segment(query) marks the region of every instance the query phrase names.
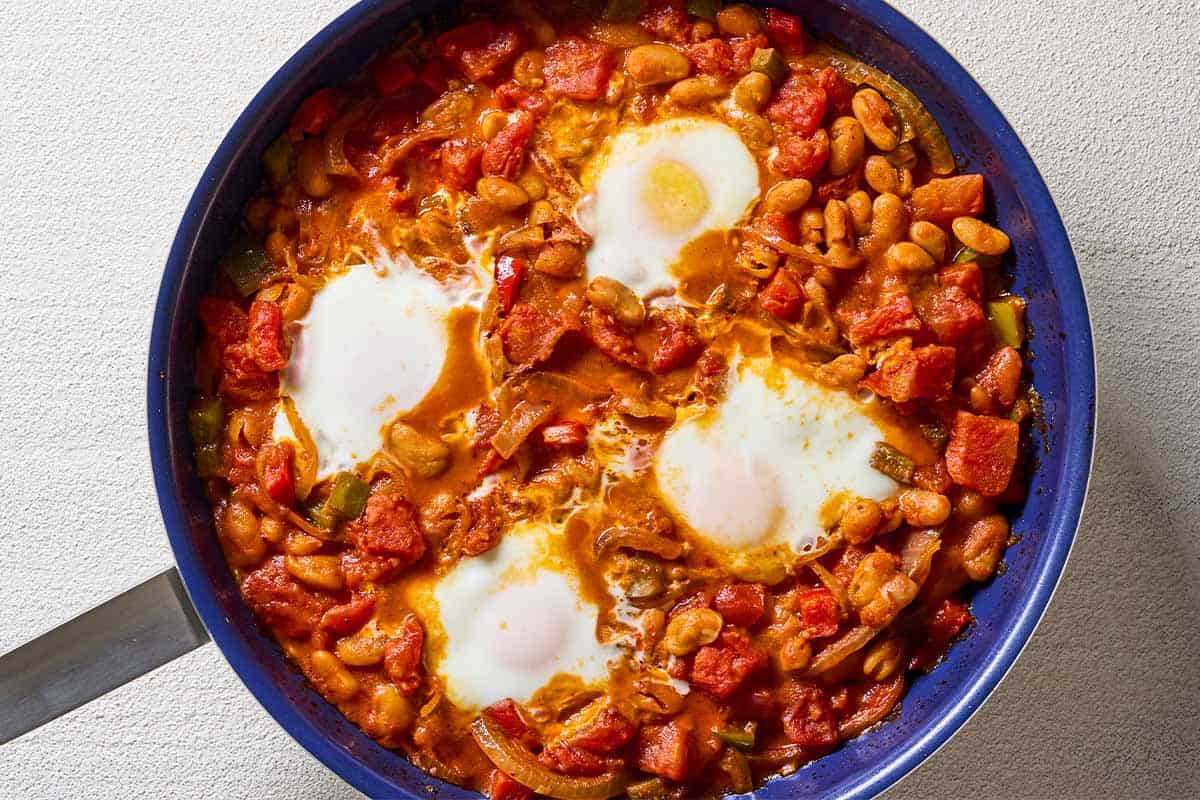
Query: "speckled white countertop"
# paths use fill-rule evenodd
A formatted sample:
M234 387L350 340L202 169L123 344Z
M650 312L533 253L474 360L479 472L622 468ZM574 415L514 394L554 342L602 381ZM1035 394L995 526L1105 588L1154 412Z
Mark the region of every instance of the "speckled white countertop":
M1200 379L1200 72L1200 14L1186 0L1005 0L989 4L933 0L896 0L974 74L1019 131L1057 199L1086 279L1095 325L1101 400L1095 475L1079 540L1056 599L1023 658L983 710L948 746L888 795L892 798L1178 798L1200 796ZM350 3L295 0L200 4L175 0L7 0L0 13L0 652L165 568L171 560L154 499L144 429L146 343L160 270L187 199L213 150L246 102L285 58ZM145 797L348 798L357 794L300 748L259 707L210 645L0 749L0 797L30 800Z

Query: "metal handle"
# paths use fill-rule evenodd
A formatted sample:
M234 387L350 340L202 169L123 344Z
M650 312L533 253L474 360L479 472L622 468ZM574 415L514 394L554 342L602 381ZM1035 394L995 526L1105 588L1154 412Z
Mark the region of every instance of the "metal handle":
M206 643L209 639L183 587L179 572L173 567L0 657L0 745L24 734Z

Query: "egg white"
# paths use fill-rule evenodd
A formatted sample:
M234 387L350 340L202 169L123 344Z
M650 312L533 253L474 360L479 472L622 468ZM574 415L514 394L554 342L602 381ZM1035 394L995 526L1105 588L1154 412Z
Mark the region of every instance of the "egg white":
M452 310L464 306L479 307L487 288L478 274L461 284L448 287L418 268L404 255L393 259L382 256L376 263L355 266L330 280L314 297L306 315L291 327L292 356L281 377L281 394L290 398L318 453L318 481L370 459L382 446L387 425L399 415L416 407L435 385L445 364L450 335L449 320ZM276 441L299 441L281 405L275 417L273 436Z
M662 498L733 572L748 577L820 548L826 537L829 503L839 498L865 497L883 501L900 488L896 482L869 466L871 453L885 434L870 417L868 405L847 394L820 386L767 359L742 360L730 369L726 394L718 406L701 408L679 420L666 434L652 464Z
M609 148L584 176L584 184L593 188L575 211L581 225L594 239L586 259L588 274L612 277L642 295L675 288L678 278L671 272L685 246L707 232L732 228L742 220L759 196L759 172L752 154L733 129L715 120L697 118L672 118L646 127L628 128L612 138ZM684 186L701 186L705 208L699 209L696 196L684 191L673 197L670 185L665 192L647 191L654 184L653 173L665 165L683 179ZM691 203L694 207L690 211L679 206Z
M406 587L407 601L420 617L430 637L426 668L443 679L447 697L463 710L477 710L508 697L525 704L551 683L565 678L585 687L602 688L607 683L609 663L621 657L621 649L597 641L597 605L582 597L580 582L562 548L562 529L545 523L524 521L508 529L497 547L481 555L465 558L444 576L415 579Z

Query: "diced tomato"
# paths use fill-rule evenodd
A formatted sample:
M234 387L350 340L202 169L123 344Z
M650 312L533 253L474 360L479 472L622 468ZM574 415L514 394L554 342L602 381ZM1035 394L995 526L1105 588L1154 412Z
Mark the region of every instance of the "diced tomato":
M856 168L846 175L838 178L822 182L816 189L815 196L819 202L826 203L832 199L844 199L859 189L862 176L862 168Z
M505 465L508 461L501 454L489 445L488 449L484 454L479 463L476 474L479 479L495 473Z
M800 18L774 8L768 8L766 13L768 36L773 45L785 55L793 56L803 56L805 51L803 29Z
M714 600L714 596L710 591L700 590L678 601L671 609L668 614L668 619L672 618L685 611L702 608L710 608Z
M347 528L350 536L358 548L372 554L399 558L406 563L412 563L420 559L424 554L426 546L413 506L405 498L395 494L372 494L368 499L363 518Z
M799 683L789 688L786 706L782 716L784 733L791 742L806 747L829 747L837 743L837 720L827 695L821 687L810 683Z
M797 606L803 626L802 635L809 639L833 636L838 630L841 617L841 610L835 597L827 588L816 588L801 592L797 597Z
M248 318L248 340L256 363L263 371L278 371L286 366L287 358L282 329L282 313L277 303L269 301L256 300L251 303Z
M772 162L773 168L782 175L794 178L815 178L828 162L830 152L828 135L824 129L819 129L809 138L802 138L798 136L788 136L778 140L778 150Z
M345 550L341 555L339 563L349 589L356 589L368 583L379 583L391 580L402 572L406 564L398 558L374 556L357 550Z
M371 76L376 89L382 96L387 97L395 95L413 86L417 80L417 74L407 56L400 54L394 54L375 60L370 70Z
M728 366L725 358L722 354L707 349L700 357L697 362L697 370L699 374L705 377L713 377L725 374Z
M972 621L972 616L966 604L954 598L945 598L931 617L926 626L927 635L932 639L939 642L948 642L960 633L963 628Z
M733 68L734 53L730 45L721 38L711 38L703 41L688 45L685 49L685 53L700 73L716 76L721 76L729 74Z
M540 430L539 437L541 444L546 447L567 449L579 451L587 448L587 428L583 423L572 421L567 421L547 425Z
M259 449L258 460L260 481L264 490L275 502L290 508L295 502L296 496L292 468L294 453L293 447L290 443L284 442L279 444L267 443Z
M580 101L594 101L603 96L615 65L615 57L612 50L603 44L586 40L576 36L568 36L559 39L545 48L543 74L547 91Z
M759 292L759 301L763 309L777 318L794 322L799 316L803 308L806 296L802 286L794 274L787 268L781 266Z
M942 400L952 394L956 365L956 351L951 347L929 345L889 356L878 369L861 381L861 385L900 404L916 399Z
M916 314L911 298L905 294L898 294L889 298L873 311L850 326L848 333L849 341L856 347L897 334L914 333L922 330L922 325Z
M501 513L496 503L494 494L489 494L483 497L468 500L471 522L458 544L463 554L469 557L482 554L498 544L502 531Z
M549 358L565 331L564 325L534 306L526 303L516 303L508 314L499 330L505 356L512 364L529 365L543 361Z
M239 589L248 606L267 624L283 636L290 638L301 638L309 636L317 625L323 614L334 603L331 599L319 596L307 589L286 572L283 556L275 556L245 577Z
M527 89L512 81L499 85L494 92L497 102L501 109L508 111L519 109L540 116L549 110L552 102L545 94Z
M798 237L798 231L794 220L787 214L776 212L767 212L759 216L756 224L766 233L789 242L795 242Z
M682 0L655 0L649 9L638 18L639 25L657 39L678 43L687 42L691 26Z
M809 76L792 72L777 90L774 97L765 109L764 114L770 121L784 130L802 138L809 138L818 130L825 115L827 100L825 91Z
M733 58L733 68L735 72L740 73L748 72L750 68L750 62L754 52L759 49L767 48L770 44L765 34L755 34L750 36L734 38L730 40Z
M331 88L324 88L314 93L304 100L297 109L291 121L292 129L311 135L322 133L332 122L337 116L338 103L336 91Z
M521 112L516 120L510 123L499 131L494 138L485 145L481 165L484 175L502 177L508 179L515 178L524 159L525 148L532 134L534 119L532 115L526 112Z
M584 729L572 735L569 740L571 744L590 752L599 753L610 753L623 747L633 738L637 731L637 726L616 710L607 707Z
M526 787L499 769L493 769L489 776L486 793L490 800L528 800L532 795L532 790Z
M967 262L958 264L951 264L941 269L938 273L938 284L943 287L956 286L972 299L978 301L982 300L983 290L983 280L981 270L976 262Z
M852 114L851 102L856 90L856 86L849 81L836 69L832 67L826 67L815 74L814 78L818 86L825 90L827 99L827 112L835 116L846 116Z
M358 593L353 596L349 602L334 606L324 613L319 624L320 628L327 631L336 637L348 635L360 629L371 617L374 612L376 602L373 594Z
M723 586L714 597L714 607L727 623L744 627L751 627L761 618L765 610L765 589L763 585L755 583L740 583Z
M554 772L574 777L590 777L600 775L610 771L617 765L614 759L596 754L564 742L556 742L546 746L538 757L539 761Z
M518 257L505 255L496 260L494 268L494 277L498 292L501 310L505 313L510 312L516 302L527 267L525 261Z
M424 638L424 632L416 616L408 614L385 648L383 665L385 674L404 694L413 694L419 689L421 681L421 673Z
M691 684L721 699L726 699L735 692L750 675L767 665L767 655L753 645L745 633L732 626L726 626L720 636L717 644L704 646L697 651L693 664Z
M945 454L948 471L956 483L989 496L999 495L1008 487L1017 460L1019 440L1019 425L1012 420L976 415L960 411L956 415Z
M222 350L227 346L244 340L247 336L249 327L247 314L237 303L226 299L206 296L200 298L198 311L201 324L207 334L214 339Z
M695 326L689 319L673 316L666 316L655 321L654 330L658 343L651 357L651 370L660 374L689 365L697 359L705 346Z
M498 430L501 423L499 412L494 408L486 404L482 404L473 411L473 429L470 443L472 452L476 452L482 448L489 447L491 439Z
M919 465L914 468L912 480L914 485L919 488L943 494L947 493L953 485L944 460L939 460L929 465Z
M588 325L587 332L594 346L606 355L621 364L637 369L643 369L646 365L645 356L637 348L633 339L610 314L592 307L587 321Z
M933 179L926 184L916 188L909 199L909 204L914 220L927 220L942 225L948 225L958 216L975 216L982 213L984 205L984 185L983 176L979 174L968 174L949 178Z
M251 483L256 480L256 453L253 448L240 444L227 444L223 449L223 473L230 484L234 486Z
M473 82L477 82L495 75L498 69L514 58L523 48L525 39L521 30L515 24L484 21L476 21L455 28L440 35L435 41L434 50L437 55L454 65L464 77Z
M638 769L676 781L682 781L687 778L689 765L691 722L685 718L677 718L663 725L646 725L641 728L636 745Z
M422 65L418 74L418 80L424 86L436 97L445 92L448 87L448 77L445 66L439 61L428 59Z
M923 296L919 310L921 318L933 331L939 342L951 346L963 344L985 330L987 322L981 305L956 286L936 287Z
M226 346L222 354L222 375L219 386L219 391L222 396L235 402L249 402L270 399L278 395L278 373L261 370L255 359L250 345L246 341Z
M976 376L976 383L987 392L1002 409L1012 408L1018 394L1023 367L1023 361L1018 351L1010 347L1004 347L994 353Z
M480 174L480 167L483 154L483 146L476 142L466 139L451 139L442 143L438 149L440 160L440 177L449 187L459 190L469 190L473 188Z
M518 704L510 698L506 698L487 707L483 713L503 731L506 735L528 747L532 748L540 744L536 731L526 722Z

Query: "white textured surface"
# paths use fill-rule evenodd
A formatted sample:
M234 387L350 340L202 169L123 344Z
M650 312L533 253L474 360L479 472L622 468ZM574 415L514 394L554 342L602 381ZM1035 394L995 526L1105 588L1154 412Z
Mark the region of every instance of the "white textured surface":
M1197 177L1200 173L1200 26L1194 1L1020 0L968 5L952 0L905 0L897 5L932 33L978 78L1022 135L1058 201L1086 278L1096 327L1102 402L1096 470L1083 528L1063 584L1039 632L1008 680L964 731L889 796L894 797L1200 797L1200 639L1200 466L1200 379L1200 234ZM170 560L150 485L143 410L145 347L159 272L186 200L217 143L257 87L306 39L347 4L296 0L201 4L142 0L9 0L0 7L0 453L0 652L164 568ZM211 645L0 750L0 797L48 800L66 797L353 797L354 793L298 747L256 705Z

